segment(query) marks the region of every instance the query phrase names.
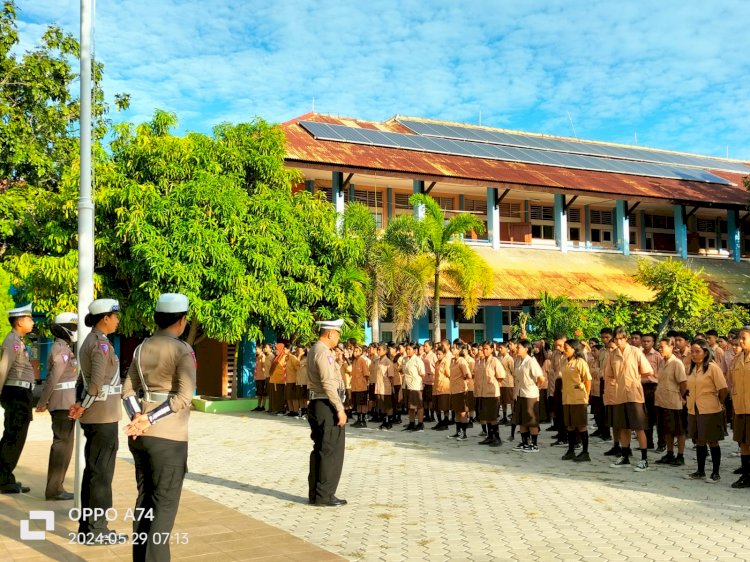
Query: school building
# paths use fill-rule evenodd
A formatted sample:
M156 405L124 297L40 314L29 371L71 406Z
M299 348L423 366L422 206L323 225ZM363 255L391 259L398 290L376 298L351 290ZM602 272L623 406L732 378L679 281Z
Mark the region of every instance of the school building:
M448 216L462 212L474 213L486 226L486 232L465 237L465 241L493 267L495 282L491 293L483 296L477 316L463 319L456 294L444 294L440 315L445 337L477 341L507 337L520 311L530 311L543 290L585 302L625 295L634 301L650 301L652 293L632 279L639 258L694 260L702 269L714 295L722 302L750 303L750 213L747 209L750 197L742 182L750 173L750 163L634 146L581 140L402 116L379 122L309 113L281 124L287 138L287 166L300 170L305 182L297 188L322 193L342 213L350 200L366 204L381 227L400 214L416 212L407 201L413 193L425 193L435 198ZM413 339L423 341L430 337L430 313L417 320L412 332ZM387 318L381 324L381 339L389 340L394 332Z

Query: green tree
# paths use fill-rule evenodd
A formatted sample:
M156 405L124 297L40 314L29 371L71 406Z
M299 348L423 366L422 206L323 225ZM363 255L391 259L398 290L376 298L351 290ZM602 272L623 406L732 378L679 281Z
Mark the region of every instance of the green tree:
M441 338L440 317L439 313L441 292L444 285L460 295L463 310L466 317L472 317L476 314L481 296L491 289L493 277L491 269L488 263L459 238L471 231L482 233L485 226L475 217L466 213L456 215L447 220L442 210L436 201L427 194L415 194L410 197L409 202L423 211L423 217L419 219L406 215L398 216L389 226L386 239L405 255L416 262L425 259L428 263L429 271L433 286L430 306L433 313L432 339L438 342Z
M15 307L14 302L10 294L11 284L11 276L0 266L0 334L5 335L10 331L10 326L7 315L5 311L9 310Z
M655 295L653 306L661 313L662 320L658 328L659 337L663 336L667 329L676 323L685 322L703 316L714 304L714 300L705 281L702 277L702 270L695 270L690 266L669 258L655 263L641 258L638 262L638 271L634 276L636 280L654 291Z
M427 302L425 298L427 275L426 260L411 260L392 244L388 242L388 235L382 236L378 231L375 219L367 206L357 202L353 202L348 205L344 215L343 226L345 237L361 240L364 250L364 257L361 266L367 277L367 307L373 341L380 341L380 320L385 314L388 307L392 311L396 339L404 337L411 329L414 318L424 313Z

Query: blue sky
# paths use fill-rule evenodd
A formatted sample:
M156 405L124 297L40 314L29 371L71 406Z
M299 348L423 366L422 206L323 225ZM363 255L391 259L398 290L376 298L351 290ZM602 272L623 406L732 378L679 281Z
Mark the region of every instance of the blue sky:
M105 64L105 93L110 100L117 91L131 93L131 110L112 117L137 122L147 120L156 107L176 112L182 130L208 132L215 123L248 121L257 115L271 121L283 121L310 111L314 97L317 112L382 121L396 114L478 123L490 126L569 136L634 144L706 154L750 160L750 58L745 38L750 20L750 1L528 1L414 1L278 0L269 3L252 0L99 0L96 7L95 35L96 57ZM78 36L79 0L17 0L22 49L32 48L47 25L54 23Z

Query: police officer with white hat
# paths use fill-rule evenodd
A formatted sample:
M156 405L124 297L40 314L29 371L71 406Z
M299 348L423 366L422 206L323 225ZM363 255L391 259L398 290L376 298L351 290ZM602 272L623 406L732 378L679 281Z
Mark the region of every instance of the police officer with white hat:
M133 561L170 561L169 541L164 541L163 536L170 536L178 509L183 482L187 467L189 414L196 383L196 362L192 347L180 339L187 325L188 297L178 293L164 293L157 301L154 319L159 329L136 348L123 388L123 402L131 421L125 429L130 438L127 443L134 458L138 491L135 512L152 513L153 517L142 517L134 522L134 536L147 535L148 540L133 542Z
M12 329L3 342L0 363L0 403L4 410L4 430L0 445L0 494L26 493L31 489L16 481L13 474L25 444L29 424L32 419L32 393L35 377L29 358L28 350L22 338L32 331L34 324L32 317L32 305L27 305L7 311Z
M53 440L50 451L45 496L47 500L72 500L74 496L62 487L73 452L75 421L69 418L69 410L76 400L76 382L78 375L78 362L70 346L77 341L78 314L71 312L64 312L57 315L49 328L55 339L48 356L47 367L47 376L35 411L40 412L49 411L52 424Z
M118 446L118 422L121 416L121 389L119 360L110 341L107 336L115 332L119 323L119 304L117 300L107 298L94 300L89 306L89 312L84 319L85 325L93 328L81 345L79 352L81 377L77 391L79 399L70 409L69 415L73 419L79 419L86 439L84 451L85 463L81 486L81 515L78 532L87 538L87 544L97 545L108 544L118 540L120 536L109 529L104 514L112 505L112 483Z
M310 456L309 485L309 501L311 505L334 507L345 505L347 500L336 498L335 493L342 473L345 445L345 428L347 420L343 404L345 389L333 350L338 345L343 324L343 319L319 322L320 338L312 347L307 358L310 398L308 413L308 421L314 446Z

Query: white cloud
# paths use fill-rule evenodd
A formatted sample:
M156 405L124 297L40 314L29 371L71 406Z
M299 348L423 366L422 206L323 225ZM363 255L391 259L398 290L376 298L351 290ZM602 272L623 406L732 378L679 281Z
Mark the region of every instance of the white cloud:
M744 82L750 73L750 62L744 53L745 25L750 19L750 3L724 0L716 3L581 1L529 2L376 0L366 3L288 0L273 3L233 0L100 1L96 13L96 47L98 59L105 63L105 91L110 95L124 90L132 95L132 109L124 116L132 120L150 115L156 106L177 112L184 129L207 130L220 120L243 121L258 115L275 122L309 111L314 96L317 111L380 120L399 113L477 123L481 111L484 124L570 136L569 111L579 137L632 143L636 131L640 144L724 156L728 144L731 156L750 159L750 110ZM23 46L32 45L46 23L56 23L78 35L78 2L74 0L19 0Z

